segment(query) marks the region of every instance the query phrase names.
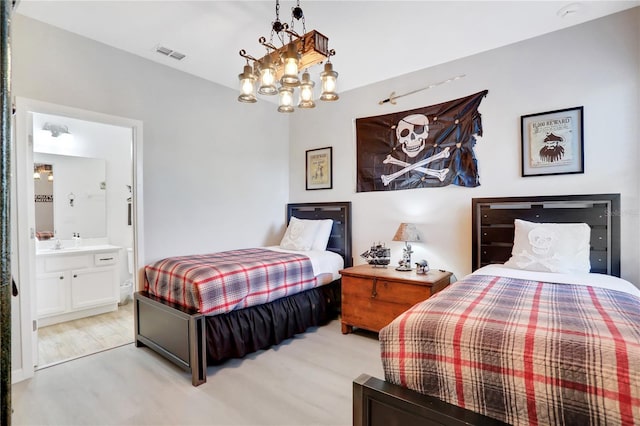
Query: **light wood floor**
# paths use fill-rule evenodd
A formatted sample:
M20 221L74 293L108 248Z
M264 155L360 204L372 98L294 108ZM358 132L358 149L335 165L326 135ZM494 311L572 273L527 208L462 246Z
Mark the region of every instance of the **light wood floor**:
M38 329L38 368L43 368L53 364L84 356L129 343L134 342L133 302L118 307L116 311L57 324Z
M13 425L295 425L350 425L352 420L352 381L363 372L382 379L383 375L379 352L379 343L375 334L360 332L342 336L339 321L335 320L325 326L311 329L270 349L208 369L208 382L198 387L191 386L189 375L146 348L137 348L131 344L37 371L35 378L13 385Z

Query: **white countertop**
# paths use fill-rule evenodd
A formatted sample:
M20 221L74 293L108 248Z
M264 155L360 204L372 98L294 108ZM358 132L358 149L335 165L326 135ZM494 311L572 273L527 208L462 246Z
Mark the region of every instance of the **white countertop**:
M110 251L120 250L121 247L108 244L100 244L96 245L87 245L79 246L65 247L58 249L52 248L40 249L36 250L36 256L50 256L54 255L75 254L82 254L103 252Z

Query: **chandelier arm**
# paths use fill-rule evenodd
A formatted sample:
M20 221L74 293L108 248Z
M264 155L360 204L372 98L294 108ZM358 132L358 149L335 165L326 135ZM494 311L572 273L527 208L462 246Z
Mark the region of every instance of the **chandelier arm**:
M303 37L297 33L297 32L292 29L286 28L285 31L289 35L294 37L300 39Z
M276 46L273 45L272 42L267 42L265 37L260 37L260 39L258 40L260 44L268 49L275 50L277 50Z
M247 52L243 49L239 51L239 55L244 58L248 60L250 60L255 62L259 61L256 58L246 53Z

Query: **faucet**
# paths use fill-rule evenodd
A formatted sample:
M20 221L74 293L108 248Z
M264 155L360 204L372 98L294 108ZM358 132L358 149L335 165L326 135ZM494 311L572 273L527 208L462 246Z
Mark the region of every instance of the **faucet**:
M62 244L59 238L57 238L55 239L54 250L58 250L62 249Z

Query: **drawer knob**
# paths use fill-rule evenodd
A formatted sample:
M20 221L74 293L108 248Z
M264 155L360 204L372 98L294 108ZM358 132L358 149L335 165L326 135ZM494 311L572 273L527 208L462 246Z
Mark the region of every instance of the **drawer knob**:
M64 276L60 276L59 279L62 280L64 279Z
M377 294L376 288L377 282L377 278L374 278L373 281L372 287L371 298L376 298Z
M76 278L79 276L76 274L74 274L73 277Z

